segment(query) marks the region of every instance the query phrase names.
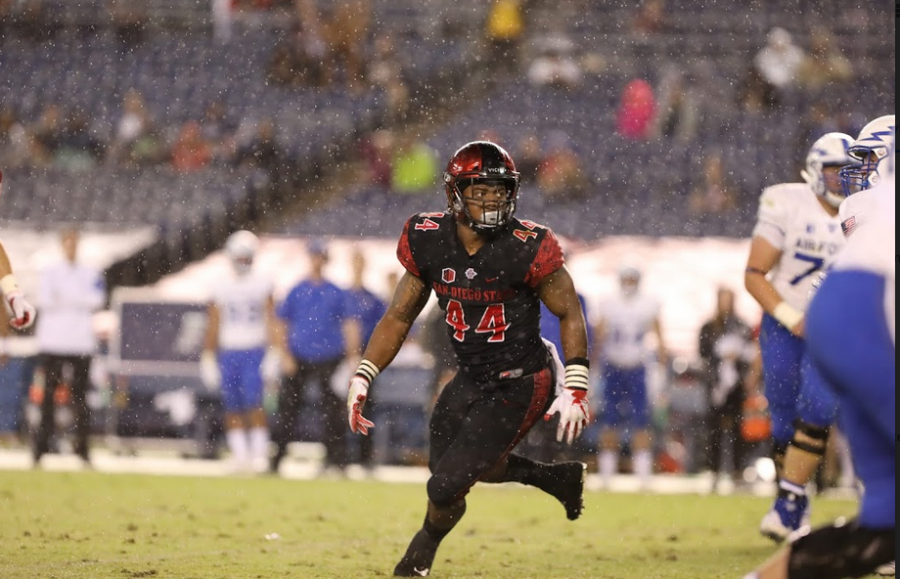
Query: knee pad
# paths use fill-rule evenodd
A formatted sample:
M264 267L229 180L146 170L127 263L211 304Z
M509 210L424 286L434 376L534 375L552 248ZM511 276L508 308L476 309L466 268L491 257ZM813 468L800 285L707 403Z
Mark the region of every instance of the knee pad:
M811 454L823 457L830 431L830 427L819 427L799 419L794 421L795 433L790 445ZM816 441L814 444L796 439L798 433L802 434Z
M895 528L880 530L860 528L855 520L850 522L823 527L798 538L791 543L788 567L788 579L838 579L846 577L862 577L871 573L878 567L895 559Z

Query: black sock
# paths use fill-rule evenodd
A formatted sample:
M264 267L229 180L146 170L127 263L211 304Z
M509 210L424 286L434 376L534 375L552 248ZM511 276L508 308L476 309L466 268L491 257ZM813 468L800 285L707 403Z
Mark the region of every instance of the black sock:
M442 529L433 525L426 515L421 531L430 539L436 543L440 543L445 536L451 531L453 527Z

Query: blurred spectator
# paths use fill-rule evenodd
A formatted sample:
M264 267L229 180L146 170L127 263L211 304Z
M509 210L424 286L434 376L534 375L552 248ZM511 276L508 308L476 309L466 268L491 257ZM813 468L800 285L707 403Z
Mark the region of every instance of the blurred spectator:
M61 233L64 260L49 266L41 273L39 284L39 300L40 314L37 319L36 337L45 379L40 426L34 440L33 455L34 465L39 466L42 456L51 451L51 438L55 430L54 405L58 388L65 382L69 386L74 416L75 439L74 444L75 454L89 466L89 451L90 411L86 399L88 390L91 360L97 346L92 323L92 314L103 306L105 298L105 286L100 272L77 262L79 235L74 229ZM69 378L65 378L67 369Z
M529 134L520 138L514 158L516 159L516 167L520 173L520 182L524 185L531 185L537 183L538 170L542 160L542 155L539 137L535 134Z
M226 109L221 100L213 100L207 105L201 125L201 137L209 144L213 158L216 162L230 160L234 154L233 129L226 117Z
M806 55L798 71L799 81L803 87L815 93L836 84L849 82L852 77L853 68L850 62L834 45L833 38L826 28L816 26L811 33L811 41L810 54Z
M142 3L129 0L112 0L108 8L111 16L116 37L125 49L132 49L144 40L146 33L146 27L147 15Z
M799 119L797 135L797 150L807 149L810 144L825 134L831 132L839 132L852 135L858 134L865 122L859 118L851 111L847 110L826 98L812 100L806 108L805 114Z
M519 59L520 45L525 29L525 21L522 13L523 5L523 0L493 0L489 9L486 22L485 36L488 43L488 58L494 62L503 62L509 70L517 70Z
M692 191L688 201L689 209L693 214L720 213L733 209L737 201L735 192L725 178L722 159L720 154L716 152L708 154L704 161L703 183Z
M346 291L348 315L356 320L359 325L361 350L364 350L377 324L386 311L387 303L382 299L365 287L363 281L366 265L365 257L362 251L356 250L352 256L352 263L353 279L351 287ZM363 436L360 440L360 455L361 463L368 469L374 467L374 436ZM369 386L366 408L370 415L375 415L377 406L378 378Z
M699 353L709 393L709 451L710 468L715 475L713 491L717 488L719 475L726 474L738 485L743 470L744 444L741 434L741 419L750 367L756 353L756 347L749 327L734 312L734 292L726 288L719 288L717 295L717 304L715 316L701 327L699 338ZM725 443L731 447L732 466L723 470L723 437Z
M200 131L200 125L195 121L188 121L183 124L178 136L171 149L171 163L173 168L181 172L188 172L198 170L208 166L211 159L211 149L208 144L203 138Z
M699 96L689 76L676 67L668 67L663 73L660 83L658 112L655 121L655 134L682 143L690 142L696 134L699 117Z
M238 148L235 157L235 166L248 166L258 168L267 172L273 182L278 180L279 173L284 161L284 152L277 142L274 123L271 119L265 119L258 125L256 134L250 141Z
M58 20L47 18L43 0L18 0L14 4L13 10L16 24L21 35L25 38L38 42L45 41L53 37L60 27Z
M346 294L324 277L324 267L328 259L328 250L324 239L311 239L307 247L311 265L309 277L296 285L277 309L277 314L284 324L283 355L287 371L279 392L278 415L272 431L276 449L270 464L270 471L276 474L287 451L287 445L294 438L299 408L305 388L315 379L319 384L320 398L314 413L323 419L324 427L322 438L326 450L325 471L342 471L348 464L346 441L344 435L346 428L346 409L343 395L338 395L331 387L332 376L344 359L350 367L356 367L361 354L359 324L348 314Z
M397 54L392 35L384 33L376 37L374 45L374 54L367 65L367 80L370 85L382 89L385 93L387 100L387 113L384 125L393 126L404 121L409 105L409 91L404 80L403 66Z
M666 26L666 20L664 0L644 0L635 12L630 24L632 32L638 35L649 36L663 31Z
M640 79L633 79L625 87L622 93L617 113L617 131L619 135L628 139L641 140L648 138L653 128L653 122L656 112L656 104L651 85L647 81Z
M331 16L326 27L329 55L332 66L325 69L326 75L334 72L340 60L343 64L343 70L346 84L352 90L361 89L364 79L364 57L365 45L368 39L368 30L371 17L371 6L369 0L332 0L331 5ZM330 76L325 78L329 84L333 80Z
M537 181L542 195L548 199L569 200L580 199L589 193L589 184L583 169L581 160L577 153L572 149L568 136L560 131L553 131L548 137L548 152L539 165L537 171Z
M54 164L72 169L87 169L95 166L102 161L105 151L104 144L98 139L90 134L87 118L79 111L71 111L67 120L66 125L58 140L58 145L54 158Z
M574 43L566 36L558 34L540 39L536 41L540 54L530 64L527 73L527 77L530 83L535 86L553 86L565 88L572 88L581 84L583 76L580 66L573 57Z
M794 44L791 34L786 30L780 27L773 27L768 33L766 45L753 57L754 70L762 82L762 102L768 106L775 106L779 104L787 92L796 85L801 67L805 58L803 50Z
M158 165L167 162L169 153L165 143L156 126L152 124L148 124L145 129L130 145L127 151L124 163L137 166L149 166Z
M49 104L43 110L40 117L37 122L31 129L34 139L34 145L41 150L41 154L47 158L52 158L55 154L59 146L63 133L63 120L61 110L59 106L55 104Z
M406 194L412 194L421 192L433 186L440 171L436 154L425 142L412 135L401 135L398 139L395 153L391 162L392 167L391 188L395 193Z
M136 141L150 129L151 119L147 111L142 94L133 88L127 91L123 101L123 111L116 124L113 140L110 149L110 155L114 161L127 162L131 160L131 150Z
M232 8L235 0L211 0L211 6L214 38L220 42L225 43L231 41L232 31Z
M7 168L20 167L35 164L42 164L40 159L33 154L34 140L32 135L18 118L12 108L2 108L0 112L0 167ZM48 157L44 156L43 161L48 162Z
M360 153L364 163L369 182L388 188L391 186L392 172L392 167L391 163L395 139L393 134L390 130L381 128L371 133L362 142L360 146Z
M286 40L280 43L275 49L268 71L268 79L276 84L315 86L323 86L329 82L332 76L327 60L328 50L325 31L314 0L296 0L296 8L297 18L293 20Z

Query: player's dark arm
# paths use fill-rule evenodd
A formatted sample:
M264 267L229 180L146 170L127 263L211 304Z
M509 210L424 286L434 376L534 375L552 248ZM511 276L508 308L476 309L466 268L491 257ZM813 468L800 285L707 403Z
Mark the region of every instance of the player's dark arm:
M406 271L399 281L388 309L376 326L367 346L363 357L381 370L388 366L394 358L405 340L415 320L427 302L430 292L423 280Z
M550 312L559 318L564 361L588 357L587 344L587 334L585 318L571 277L567 269L563 267L543 278L537 288L538 295Z

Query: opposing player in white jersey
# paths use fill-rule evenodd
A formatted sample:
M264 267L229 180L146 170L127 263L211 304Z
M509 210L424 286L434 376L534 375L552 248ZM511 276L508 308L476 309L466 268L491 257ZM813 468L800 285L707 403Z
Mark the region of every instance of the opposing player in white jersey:
M667 356L659 321L659 305L656 300L639 292L641 272L631 264L619 268L620 294L599 304L595 333L604 384L599 461L599 469L604 485L608 486L610 478L617 471L620 443L619 434L627 431L630 435L634 470L643 489L648 486L653 462L650 447L650 415L646 384L646 365L648 354L645 345L646 335L652 331L656 334L659 362L666 364Z
M267 422L262 403L263 391L263 370L277 363L266 359L267 345L272 342L274 313L273 289L270 281L252 272L252 263L258 244L256 236L248 231L237 231L226 240L225 251L231 261L235 274L233 278L217 281L208 309L209 320L204 349L201 359L201 376L205 385L210 389L220 388L225 415L226 440L236 472L262 472L268 463L268 435Z
M844 196L839 175L841 167L852 163L847 151L853 138L841 133L827 133L813 144L806 158L806 168L801 173L806 183L787 183L766 188L762 193L745 273L745 287L764 310L760 338L765 388L772 420L773 453L779 480L778 495L772 508L761 521L760 531L778 542L800 527L809 508L805 488L824 454L830 427L836 416L836 400L806 356L804 338L804 315L816 277L844 244L837 209Z
M895 115L885 115L870 122L861 130L857 138L850 146L849 155L860 163L843 168L840 173L847 198L840 204L839 211L843 231L846 236L850 235L854 229L871 216L886 209L878 206L878 201L872 193L872 188L885 180L886 166L892 159L889 143L895 128Z
M858 517L850 521L843 521L795 536L789 546L744 579L835 579L865 576L873 572L894 576L895 538L896 395L895 382L895 186L891 166L894 155L891 151L889 161L880 168L883 179L871 191L884 211L870 214L855 230L810 303L807 314L808 348L810 357L838 398L841 425L851 446L859 476L865 487Z
M869 221L881 215L895 216L895 115L886 115L873 120L864 127L849 150L851 155L860 161L860 165L848 167L841 171L842 183L849 196L840 206L843 233L848 237L859 228L865 229ZM884 576L895 576L895 561L876 568L876 574ZM894 316L890 315L888 322L893 333ZM885 131L891 135L885 144Z

